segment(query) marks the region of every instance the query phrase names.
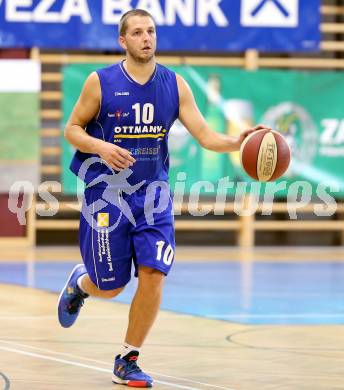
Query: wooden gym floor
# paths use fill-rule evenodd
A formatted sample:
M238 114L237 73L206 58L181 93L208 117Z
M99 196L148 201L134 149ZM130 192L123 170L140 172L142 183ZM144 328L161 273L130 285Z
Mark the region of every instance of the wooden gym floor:
M343 249L330 250L318 249L261 249L247 255L224 248L181 248L177 255L178 267L167 288L164 306L170 310L162 310L141 354L140 365L155 378L155 389L300 390L344 390L344 289L341 284L344 265ZM75 326L67 330L57 325L56 308L58 286L67 276L64 266L70 267L80 259L76 248L42 248L33 251L15 250L2 250L0 256L0 389L56 390L69 389L119 389L127 387L111 384L111 373L114 354L119 350L126 326L129 296L123 298L123 302L96 300L88 300ZM199 282L205 274L204 284L197 285L177 277L178 273L188 277L190 270L202 270L203 274L194 273ZM223 284L227 265L234 278ZM214 280L205 285L211 277L211 268L219 270ZM240 303L233 314L229 309L236 305L239 299ZM185 285L191 285L193 290L185 289Z

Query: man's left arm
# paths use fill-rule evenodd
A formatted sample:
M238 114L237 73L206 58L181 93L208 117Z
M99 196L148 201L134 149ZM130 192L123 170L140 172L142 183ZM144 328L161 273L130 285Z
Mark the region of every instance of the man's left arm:
M201 146L207 149L218 152L231 152L239 150L242 142L249 134L257 130L266 128L264 125L260 125L242 132L239 137L234 137L216 132L210 128L198 108L191 90L189 86L181 76L177 74L177 82L179 94L179 119L193 137L197 139Z

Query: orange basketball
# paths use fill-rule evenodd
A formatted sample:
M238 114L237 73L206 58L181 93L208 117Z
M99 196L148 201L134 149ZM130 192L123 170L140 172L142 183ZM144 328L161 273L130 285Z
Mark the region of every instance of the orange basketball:
M284 174L288 167L290 162L290 149L284 137L276 131L264 129L253 132L248 136L247 136L241 146L240 151L240 158L242 166L246 173L255 180L263 182L275 180Z

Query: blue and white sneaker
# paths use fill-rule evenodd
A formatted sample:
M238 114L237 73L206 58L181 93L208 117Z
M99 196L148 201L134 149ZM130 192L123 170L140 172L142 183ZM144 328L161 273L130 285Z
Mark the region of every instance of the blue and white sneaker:
M126 385L132 387L146 388L153 386L153 380L150 376L146 374L138 367L137 362L139 352L135 351L132 351L123 358L120 357L120 355L116 356L114 366L113 374L112 379L113 383Z
M62 290L58 300L58 318L61 326L67 328L73 325L77 318L84 301L89 295L85 293L78 287L77 282L78 278L83 274L87 273L85 266L82 264L77 264L72 271L66 284Z

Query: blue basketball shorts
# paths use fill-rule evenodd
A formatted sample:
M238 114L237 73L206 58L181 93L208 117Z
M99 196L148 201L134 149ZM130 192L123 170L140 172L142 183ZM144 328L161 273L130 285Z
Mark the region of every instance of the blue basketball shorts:
M92 187L85 190L80 220L79 239L81 254L88 273L94 284L101 290L110 290L124 286L128 283L131 277L132 263L135 268L135 276L138 276L138 266L142 265L158 270L167 275L171 269L174 259L175 246L173 206L169 189L158 188L154 192L146 186L130 194L115 189Z

